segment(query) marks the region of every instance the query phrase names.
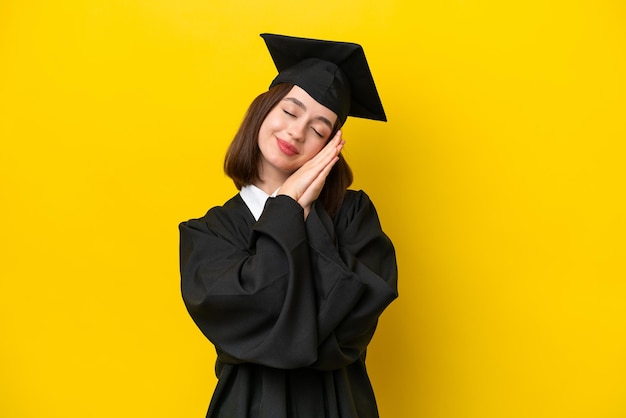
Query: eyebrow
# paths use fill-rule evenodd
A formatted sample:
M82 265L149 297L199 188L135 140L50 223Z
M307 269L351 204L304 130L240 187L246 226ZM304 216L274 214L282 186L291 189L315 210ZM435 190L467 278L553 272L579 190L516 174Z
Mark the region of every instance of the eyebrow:
M305 111L307 110L306 106L299 100L295 98L291 97L287 97L283 100L288 101L289 101L293 103ZM323 116L318 115L314 118L318 120L319 120L328 126L331 130L333 129L333 125L330 121L330 120Z

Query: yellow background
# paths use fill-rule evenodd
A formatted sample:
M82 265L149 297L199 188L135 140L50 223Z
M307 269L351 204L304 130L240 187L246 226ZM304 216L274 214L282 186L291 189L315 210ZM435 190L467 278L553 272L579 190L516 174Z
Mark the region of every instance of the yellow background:
M259 33L271 32L363 43L389 118L388 124L352 119L345 127L346 155L356 174L355 188L364 188L376 202L384 227L397 246L401 297L384 313L367 360L383 418L471 418L622 418L626 416L626 210L624 194L626 145L626 6L619 0L451 0L319 1L101 0L39 1L5 0L0 3L0 260L0 416L8 418L43 417L203 417L214 386L213 349L190 321L179 296L177 224L227 200L236 191L221 169L223 154L251 99L266 89L275 72Z

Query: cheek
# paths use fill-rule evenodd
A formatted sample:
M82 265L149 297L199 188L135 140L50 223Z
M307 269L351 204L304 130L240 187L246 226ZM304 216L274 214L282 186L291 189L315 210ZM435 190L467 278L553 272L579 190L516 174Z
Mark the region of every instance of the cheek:
M283 124L282 120L281 115L276 112L276 110L272 110L265 119L262 124L262 129L271 130L276 130L280 129Z
M320 140L315 139L313 140L307 144L306 153L309 159L313 158L316 155L324 148L325 144L325 142Z
M279 130L277 126L278 124L272 119L268 117L264 121L261 125L259 130L258 137L259 142L268 141L272 136L275 132Z

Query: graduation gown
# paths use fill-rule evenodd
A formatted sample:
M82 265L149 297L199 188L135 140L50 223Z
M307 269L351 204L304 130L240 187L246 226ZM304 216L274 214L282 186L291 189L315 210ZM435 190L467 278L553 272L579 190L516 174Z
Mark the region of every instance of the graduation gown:
M213 418L371 418L378 417L376 403L365 365L366 348L374 333L379 315L397 295L397 269L393 245L381 228L375 208L365 192L349 190L337 215L332 220L321 204L315 202L305 222L302 207L290 197L281 194L268 200L257 222L239 194L220 207L211 208L204 217L181 223L180 259L182 296L189 313L201 331L215 346L217 352L216 371L218 382L206 416Z

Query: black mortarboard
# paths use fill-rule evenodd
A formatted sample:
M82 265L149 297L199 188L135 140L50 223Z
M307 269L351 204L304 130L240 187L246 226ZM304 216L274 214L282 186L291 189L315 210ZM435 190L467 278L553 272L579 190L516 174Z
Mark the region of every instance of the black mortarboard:
M362 47L356 43L339 42L295 37L271 34L260 34L265 41L279 74L271 83L270 88L279 83L285 82L299 86L318 102L336 113L342 125L348 116L387 121L386 116Z

